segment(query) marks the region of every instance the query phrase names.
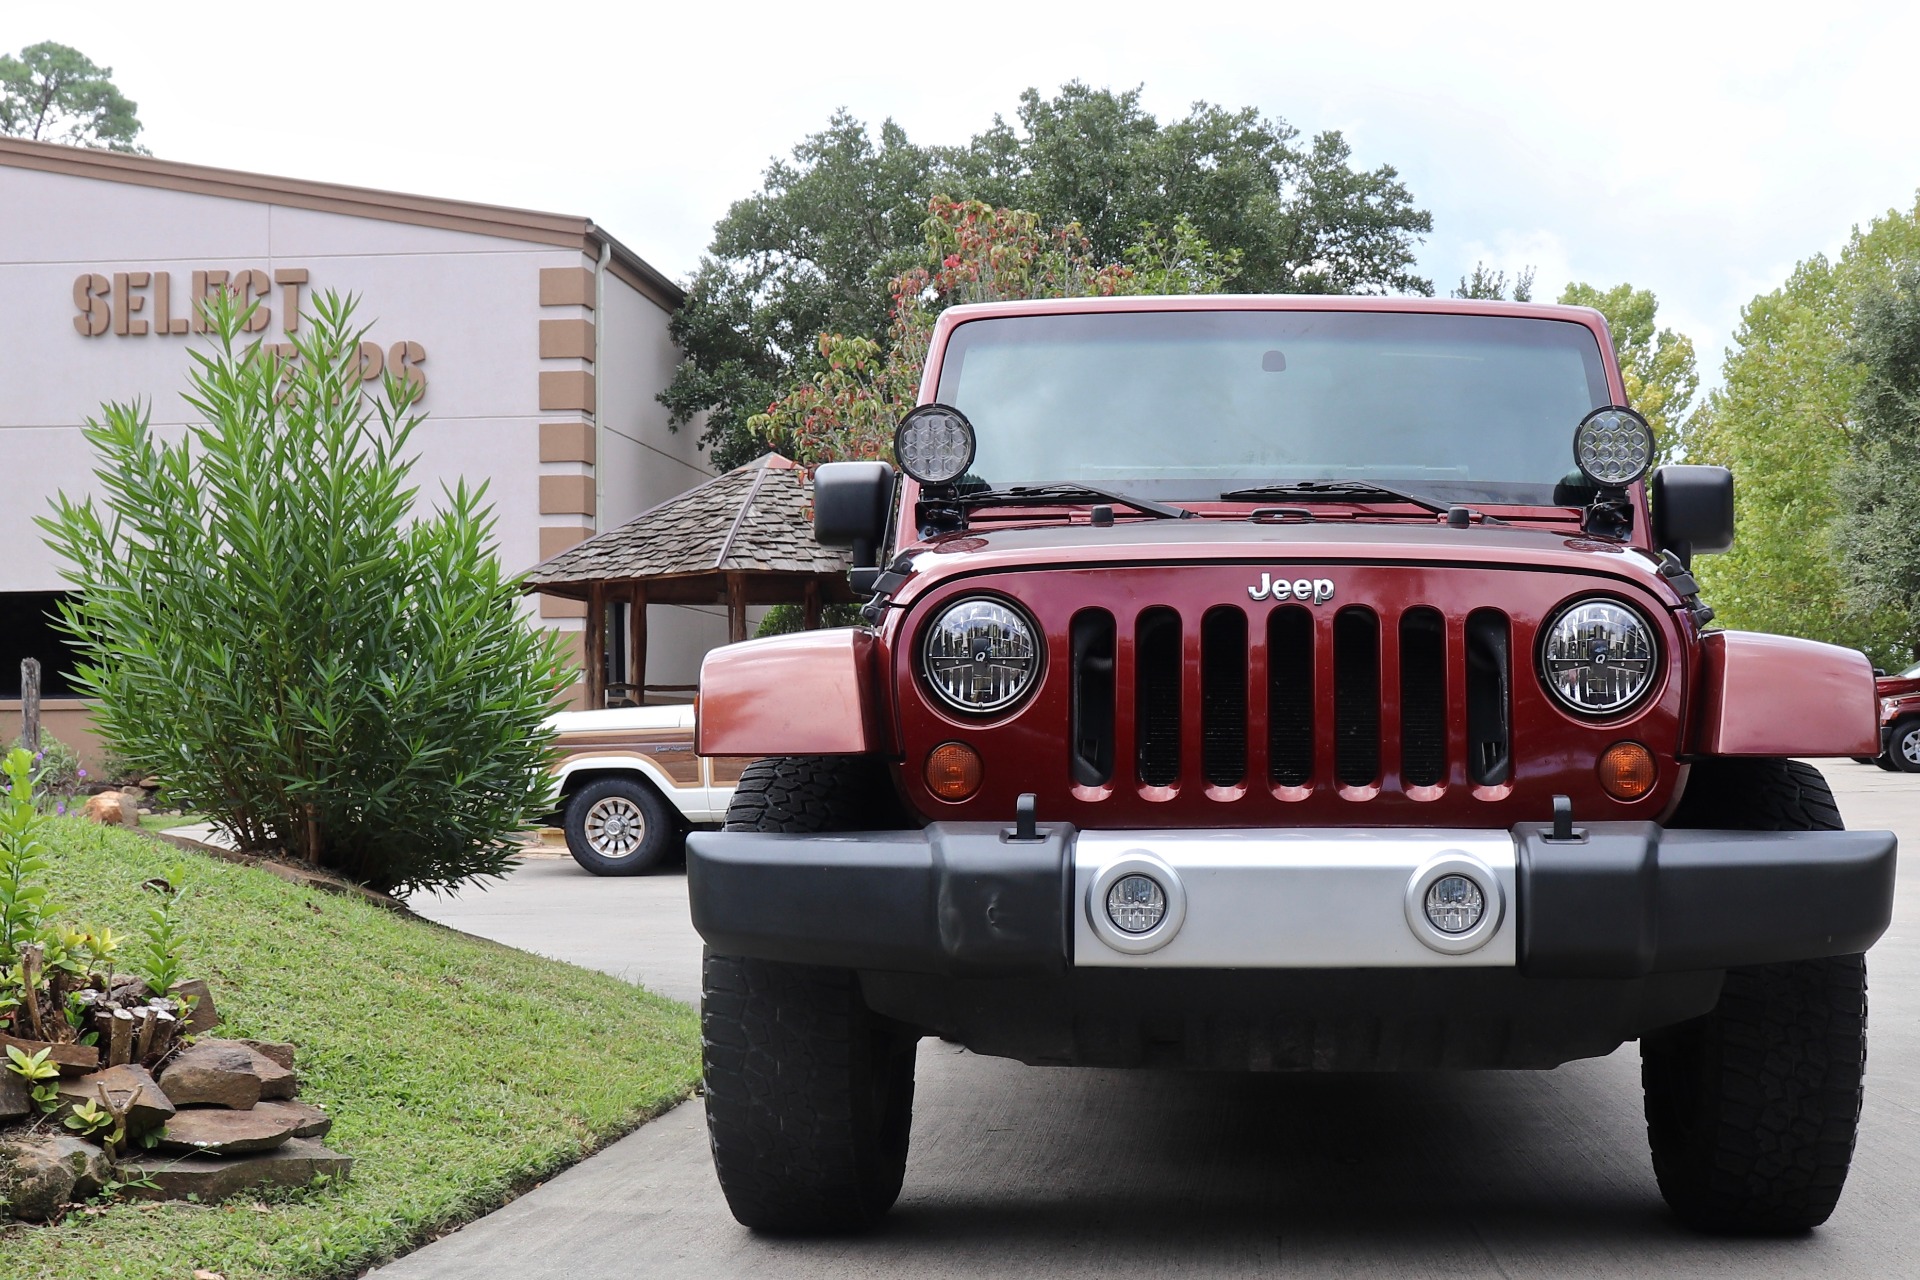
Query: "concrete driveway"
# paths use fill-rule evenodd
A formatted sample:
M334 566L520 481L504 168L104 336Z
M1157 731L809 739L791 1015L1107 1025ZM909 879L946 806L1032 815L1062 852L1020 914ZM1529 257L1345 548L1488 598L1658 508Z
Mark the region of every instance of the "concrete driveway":
M699 1102L684 1105L500 1211L375 1273L386 1280L582 1277L967 1277L1252 1276L1284 1272L1333 1276L1888 1276L1920 1274L1920 856L1909 854L1892 930L1871 955L1873 1013L1866 1116L1848 1190L1832 1222L1806 1237L1781 1241L1710 1240L1679 1229L1664 1212L1646 1155L1635 1047L1548 1073L1318 1077L1256 1077L1038 1069L975 1056L938 1041L922 1041L911 1161L900 1203L879 1233L858 1239L777 1240L751 1235L729 1217L711 1172ZM564 859L534 859L493 891L414 905L451 926L634 979L677 998L697 999L699 943L688 924L681 875L597 881ZM1851 827L1891 827L1920 852L1920 780L1843 762L1826 766Z

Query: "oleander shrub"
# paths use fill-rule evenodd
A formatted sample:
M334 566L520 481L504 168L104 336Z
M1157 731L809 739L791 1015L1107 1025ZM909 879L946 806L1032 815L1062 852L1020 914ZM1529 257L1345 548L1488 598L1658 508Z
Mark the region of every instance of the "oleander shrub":
M288 357L242 337L250 312L225 295L208 303L209 343L193 351L188 400L204 423L164 434L151 428L149 403L110 404L84 430L99 459L100 496L77 502L62 493L40 523L77 593L62 618L80 653L78 680L110 750L131 769L165 777L171 800L229 828L245 848L295 857L390 893L457 884L503 873L512 849L506 838L549 804L544 720L567 679L557 635L529 625L492 548L493 517L481 487L459 486L424 497L409 483L419 386L398 377L364 388L352 298L319 296Z

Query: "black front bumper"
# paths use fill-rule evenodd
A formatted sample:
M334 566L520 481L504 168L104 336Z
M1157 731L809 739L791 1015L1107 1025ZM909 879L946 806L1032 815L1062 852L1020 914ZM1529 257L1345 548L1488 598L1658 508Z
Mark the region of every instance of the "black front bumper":
M1518 971L1540 978L1633 978L1656 973L1703 971L1862 952L1882 935L1891 919L1896 842L1890 831L1765 832L1665 830L1651 823L1594 823L1574 842L1552 842L1543 823L1516 826ZM692 922L716 951L787 962L907 973L971 976L1056 973L1072 965L1072 827L1055 825L1036 842L1016 842L997 824L935 824L923 830L823 836L704 832L687 837Z

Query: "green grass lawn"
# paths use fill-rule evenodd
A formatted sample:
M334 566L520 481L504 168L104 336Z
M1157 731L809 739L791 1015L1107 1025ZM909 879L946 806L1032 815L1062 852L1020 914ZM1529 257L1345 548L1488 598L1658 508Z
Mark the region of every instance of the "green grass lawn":
M92 1213L75 1210L59 1225L0 1227L0 1276L20 1280L191 1276L196 1268L239 1277L342 1277L404 1250L439 1229L477 1215L689 1095L699 1072L695 1012L611 977L472 938L365 903L298 887L259 870L188 854L135 834L68 819L53 823L52 897L66 906L60 917L132 933L140 918L141 882L185 860L188 972L211 981L225 1034L294 1041L305 1097L336 1116L327 1144L357 1159L352 1178L339 1186L308 1189L263 1205L244 1199L218 1204L114 1204Z

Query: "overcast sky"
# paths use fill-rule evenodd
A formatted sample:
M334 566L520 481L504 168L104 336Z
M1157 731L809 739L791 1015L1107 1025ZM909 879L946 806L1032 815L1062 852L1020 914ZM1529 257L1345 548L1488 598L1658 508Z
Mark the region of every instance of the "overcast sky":
M1568 280L1654 288L1666 322L1694 337L1710 380L1747 300L1780 282L1798 259L1839 248L1852 226L1913 202L1920 183L1920 113L1914 101L1920 5L1586 4L1212 3L1142 7L940 3L622 4L407 5L64 2L0 0L0 51L56 39L107 65L138 106L148 147L159 157L591 216L669 275L685 278L729 202L753 190L766 163L843 106L872 123L891 116L918 142L959 142L1015 107L1023 87L1144 85L1146 105L1166 119L1198 98L1284 117L1303 131L1342 130L1362 164L1392 163L1436 224L1420 266L1444 293L1480 258L1505 269L1537 266L1536 296L1551 299Z

